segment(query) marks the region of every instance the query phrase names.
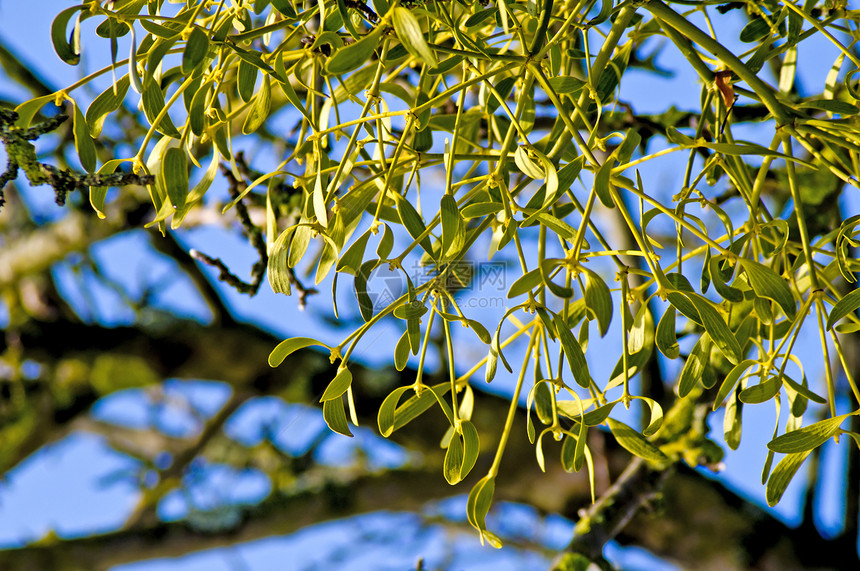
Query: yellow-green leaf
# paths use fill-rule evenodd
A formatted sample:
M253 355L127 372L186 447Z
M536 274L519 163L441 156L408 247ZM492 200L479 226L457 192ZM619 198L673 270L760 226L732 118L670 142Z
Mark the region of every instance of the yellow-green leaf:
M201 29L195 26L190 33L188 39L183 55L181 67L182 73L186 75L190 74L205 58L207 54L209 46L209 39L207 34Z
M100 135L104 121L107 115L120 107L125 99L130 85L129 75L125 75L114 84L110 86L93 101L87 110L85 117L86 122L92 136L97 138Z
M739 262L743 268L756 295L772 300L780 306L783 311L790 319L794 319L796 311L796 304L789 285L771 269L755 261L740 257Z
M344 368L339 370L335 377L326 388L319 402L323 402L341 397L349 388L352 382L352 373L346 368Z
M860 289L856 289L846 295L836 303L828 315L827 324L827 329L831 329L838 321L860 308Z
M337 399L327 400L323 404L323 412L324 420L332 431L347 436L353 436L349 428L342 398L335 398Z
M837 433L841 424L849 415L836 416L784 434L774 439L767 444L768 448L774 452L786 454L808 452L820 446Z
M253 133L265 122L269 115L271 104L271 88L269 74L263 74L261 87L254 97L250 110L244 121L242 128L242 133L246 135Z
M182 208L185 204L189 189L188 174L187 155L184 149L179 147L170 147L165 150L162 162L160 176L162 180L162 184L166 191L171 205L175 209Z
M75 145L80 160L82 165L86 171L91 173L95 170L96 160L96 150L94 142L90 135L88 127L83 115L78 105L73 103L74 110L73 121L73 129Z
M268 358L269 365L274 368L278 366L291 354L296 351L310 346L317 345L329 348L327 345L313 338L301 337L295 337L284 340L277 345L270 354Z
M797 453L789 454L780 461L771 474L767 482L766 495L767 504L772 507L778 503L788 485L796 473L811 451L807 451Z
M401 6L396 6L393 12L393 24L398 37L403 45L411 54L419 59L432 68L438 66L438 61L426 41L423 34L419 23L411 11Z
M326 72L330 75L341 75L357 69L367 62L379 44L379 40L382 32L383 26L379 26L359 40L351 44L345 46L335 51L326 64Z
M607 418L610 430L620 445L631 453L647 461L661 465L665 465L670 462L669 458L659 449L652 444L641 434L622 422L609 418Z

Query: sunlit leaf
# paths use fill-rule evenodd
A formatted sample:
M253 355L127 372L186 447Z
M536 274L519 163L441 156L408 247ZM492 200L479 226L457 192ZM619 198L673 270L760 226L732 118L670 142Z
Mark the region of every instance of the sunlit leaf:
M665 465L670 462L669 458L659 449L652 444L641 434L622 422L609 418L607 420L611 432L620 445L631 453L647 461L660 465Z

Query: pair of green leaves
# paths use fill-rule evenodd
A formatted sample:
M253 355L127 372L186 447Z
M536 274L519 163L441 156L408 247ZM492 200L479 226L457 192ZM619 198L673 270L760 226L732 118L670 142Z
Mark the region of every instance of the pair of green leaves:
M784 434L773 439L767 446L770 451L787 454L778 464L770 475L767 482L766 497L768 505L773 506L778 503L787 487L800 467L811 452L841 431L840 426L847 417L858 413L856 412L824 420L802 428ZM847 433L860 447L860 435L851 432Z

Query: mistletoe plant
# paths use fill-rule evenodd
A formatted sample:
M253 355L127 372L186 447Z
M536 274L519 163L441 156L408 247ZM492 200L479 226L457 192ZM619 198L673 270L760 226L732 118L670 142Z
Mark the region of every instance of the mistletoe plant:
M378 430L385 437L437 407L449 421L442 474L453 485L467 477L482 451L473 416L472 381L497 379L499 362L515 379L507 417L498 421L499 441L489 469L470 490L467 520L494 546L500 541L484 524L516 412L525 395L529 412L527 431L542 466L547 436L560 440L563 467L595 474L587 433L603 426L652 473L664 472L677 462L718 467L723 449L708 437L707 413L724 408L724 444L738 448L743 405L788 403L787 421L775 424L762 477L772 506L812 450L843 433L860 445L860 435L841 428L848 417L860 413L860 389L842 337L860 330L857 248L860 214L842 218L837 198L860 188L860 142L858 89L860 14L839 1L499 0L317 0L91 0L60 12L50 33L58 56L72 66L82 59L81 27L88 18L98 22L90 49L110 51L112 63L59 92L23 102L2 129L10 157L30 175L48 176L27 146L37 113L50 104L72 103L75 143L85 175L74 175L72 188L87 187L93 209L104 211L107 184L146 183L160 229L180 228L191 210L215 200L206 195L222 164L233 195L223 212L236 208L259 253L256 284L266 269L274 292L309 294L292 269L311 264L316 285L331 276L334 302L338 280L352 279L362 323L334 347L308 337L286 339L268 357L273 368L302 347L328 348L339 369L320 399L328 427L346 436L357 423L350 366L356 349L381 321L393 315L403 332L392 357L399 370L417 355L415 383L395 388L378 407ZM700 81L700 108L649 115L636 113L637 101L619 101L620 89L633 69L660 74L653 48L679 53ZM462 307L448 277L467 259L509 259L508 307L498 322L481 322ZM145 128L129 156L100 155L100 134L120 112L140 118ZM798 55L826 44L838 53L824 82L797 87ZM402 274L406 292L383 303L368 294L368 282L380 267ZM470 329L488 349L479 362L455 362L452 325ZM609 375L595 373L589 338L614 335L620 357ZM655 363L679 362L674 394L661 396L640 381ZM645 175L645 167L670 155L685 165L680 184L667 189ZM423 366L434 334L442 336L448 381L426 384ZM795 353L800 339L817 329L820 362L803 362ZM633 428L613 414L638 402L642 404L642 427ZM524 339L523 363L510 365L504 349ZM139 179L104 180L125 161ZM108 85L83 112L84 86ZM849 406L837 412L838 385L844 376ZM247 213L247 203L266 212L259 229ZM197 253L196 258L233 276L220 261ZM237 151L252 134L258 145L253 153ZM823 378L807 378L804 368L823 369ZM811 401L820 420L803 419ZM423 280L408 270L420 261ZM746 21L740 32L728 23Z

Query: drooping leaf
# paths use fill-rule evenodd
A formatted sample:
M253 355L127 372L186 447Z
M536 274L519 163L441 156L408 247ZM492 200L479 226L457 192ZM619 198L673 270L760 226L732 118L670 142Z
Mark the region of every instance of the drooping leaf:
M766 493L766 500L768 505L772 507L778 503L787 487L800 467L811 451L787 454L777 465L771 474L767 482Z
M359 40L353 43L336 50L326 63L326 72L330 75L341 75L357 69L370 59L370 57L378 46L383 27L379 26Z
M328 346L316 339L304 337L293 337L285 340L278 344L269 355L268 362L271 367L277 367L291 354L296 351L310 346L317 345L328 348Z
M840 426L849 415L843 415L823 420L813 424L784 434L768 442L767 447L774 452L787 454L808 452L820 446L836 434Z
M680 349L675 330L675 308L669 305L660 320L656 329L655 340L656 345L662 354L670 359L676 359L680 354Z
M855 289L846 295L836 303L829 313L827 320L827 330L832 329L835 324L843 318L860 308L860 289Z
M191 31L183 54L181 69L183 74L188 75L203 62L208 52L209 46L209 39L207 34L201 28L194 26Z
M430 48L425 39L419 23L411 11L401 6L394 7L392 16L393 24L398 37L406 49L413 55L432 68L437 66L438 62L433 52Z
M352 375L348 368L340 368L335 377L327 387L320 398L320 402L323 402L341 397L349 388L352 382Z
M755 261L740 257L739 262L743 268L756 295L770 299L779 305L788 318L794 320L796 310L796 303L787 282L781 278L771 269Z
M323 401L323 416L326 423L332 431L342 435L352 437L353 435L350 431L342 398L335 398L335 399Z
M81 5L68 8L60 12L53 21L51 27L51 37L55 51L62 61L71 65L77 65L80 61L80 17L75 23L71 35L67 35L68 24L75 15L86 6Z
M78 105L74 103L73 130L75 146L82 165L87 172L94 172L96 165L96 149L95 144L90 134L89 129L82 113Z
M636 431L629 426L612 418L608 418L607 420L611 432L620 445L631 453L647 461L660 465L665 465L670 463L669 458L659 449L650 442L640 433Z
M97 96L90 105L85 115L85 119L91 135L97 139L100 135L104 121L109 113L117 110L125 100L130 84L130 80L128 75L124 75L113 85Z
M600 276L593 272L587 270L585 300L586 306L593 317L597 319L599 326L601 337L607 333L611 321L613 309L613 304L609 288Z
M557 337L561 343L571 371L576 381L581 387L586 388L590 387L591 379L586 358L579 343L571 332L564 320L560 315L556 315L553 320Z

